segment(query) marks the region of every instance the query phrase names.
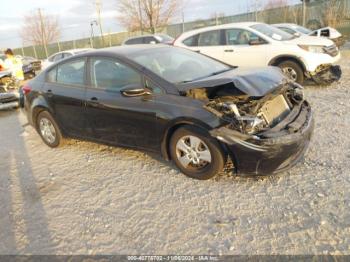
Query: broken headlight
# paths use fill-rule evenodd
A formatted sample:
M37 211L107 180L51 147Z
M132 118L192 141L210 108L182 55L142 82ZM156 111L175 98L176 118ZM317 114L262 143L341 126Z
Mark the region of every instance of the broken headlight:
M240 113L235 103L222 103L221 105L225 112L231 114L235 116L233 121L232 122L233 125L237 127L242 131L249 134L255 133L266 125L266 122L262 116L263 115L253 116L248 115L242 116Z
M306 51L314 53L325 53L324 47L323 46L309 45L298 45L300 48Z

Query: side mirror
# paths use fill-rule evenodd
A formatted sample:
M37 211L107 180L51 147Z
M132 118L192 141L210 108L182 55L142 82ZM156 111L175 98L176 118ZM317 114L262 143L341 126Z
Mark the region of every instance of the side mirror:
M258 40L251 40L249 41L249 45L261 45L267 43L265 41L261 39L256 39Z
M139 87L140 86L129 86L124 88L120 91L123 96L130 97L134 97L147 95L151 95L151 93L148 89Z

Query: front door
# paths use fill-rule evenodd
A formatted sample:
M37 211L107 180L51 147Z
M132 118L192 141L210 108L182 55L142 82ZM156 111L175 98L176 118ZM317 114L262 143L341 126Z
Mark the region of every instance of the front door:
M256 67L267 66L267 61L268 43L252 32L242 29L225 29L225 45L223 57L223 61L228 64L235 66L252 67Z
M112 58L98 57L90 58L90 86L87 90L87 117L90 125L94 132L94 137L98 140L124 146L151 149L156 149L159 145L155 142L157 141L156 118L156 112L152 95L129 97L123 95L121 91L127 87L136 87L143 88L144 84L141 74L118 60Z
M222 31L220 30L214 30L205 32L199 34L198 39L198 45L196 46L192 46L191 49L195 51L206 55L214 58L218 60L222 60L224 55L223 52L224 48L222 40Z

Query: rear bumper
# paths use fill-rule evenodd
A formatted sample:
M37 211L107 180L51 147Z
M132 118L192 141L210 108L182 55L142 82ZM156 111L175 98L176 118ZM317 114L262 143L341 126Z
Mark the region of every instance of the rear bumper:
M225 143L228 149L230 155L233 160L237 172L252 175L266 175L281 172L290 168L296 164L303 156L308 147L314 128L314 121L310 106L306 101L297 109L300 112L291 112L291 116L286 118L283 122L288 121L286 125L289 131L269 132L265 138L260 138L256 136L250 136L245 138L236 131L223 127L212 131L211 134L221 141Z

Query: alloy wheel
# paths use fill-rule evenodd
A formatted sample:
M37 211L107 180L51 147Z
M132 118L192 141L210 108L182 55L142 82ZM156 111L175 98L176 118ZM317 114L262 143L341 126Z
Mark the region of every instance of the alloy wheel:
M282 70L285 75L290 79L294 81L296 81L298 79L298 75L295 69L291 67L283 67Z
M190 136L185 136L179 139L176 145L176 154L178 159L182 166L186 168L190 167L195 168L204 168L212 162L212 157L209 149L207 145L199 138L195 136L189 135Z
M49 144L53 144L55 142L56 138L56 131L54 126L50 120L44 117L40 119L39 126L40 132L42 136Z

